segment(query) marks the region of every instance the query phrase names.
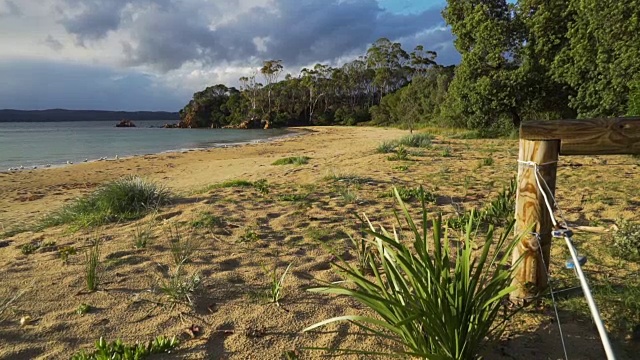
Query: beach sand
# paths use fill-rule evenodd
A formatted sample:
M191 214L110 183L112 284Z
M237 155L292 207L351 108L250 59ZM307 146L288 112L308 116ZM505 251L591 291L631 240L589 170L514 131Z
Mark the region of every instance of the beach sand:
M359 333L356 328L345 323L330 325L317 332L301 334L300 329L328 318L349 314L369 314L362 306L350 299L310 293L306 289L323 281L340 280L330 265L334 258L325 245L352 260L354 255L346 234L357 234L360 224L353 214L365 212L375 223L393 224L394 200L386 196L393 185L414 187L421 185L438 195L430 210L451 216L457 207L480 206L495 195L516 173L517 140L456 140L437 137L432 148L413 151L410 161L391 161L374 151L379 143L409 134L404 130L360 127L316 127L303 129L300 136L267 143L176 153L155 154L112 161L86 163L51 169L0 174L0 225L6 230L32 227L45 215L77 197L90 193L103 183L132 173L164 185L177 196L173 203L137 221L72 232L66 225L35 232L27 231L0 240L0 299L26 291L0 318L0 359L65 359L80 349L90 350L100 335L109 340L121 339L126 342L147 341L159 335L178 336L182 342L176 353L156 358L215 359L282 359L287 352L301 352L300 359L322 358L322 351L300 351L304 347L355 348L382 351L393 349L393 345ZM609 165L617 166L621 175L615 188L607 188L610 198L628 198L627 202L586 202L570 194L587 192L599 180L601 158L587 158L566 158L571 166L560 169L558 193L567 200L570 221L580 222L581 216L609 220L635 217L640 191L636 162L626 157L609 157ZM487 350L487 358L537 359L547 355L558 359L562 353L550 311L528 318L510 329L499 345ZM199 273L203 282L192 307L182 304L172 306L157 288L174 270L167 233L176 226L185 238L192 238L201 246L191 262L182 267L186 273ZM570 347L574 358L597 359L602 357L596 334L588 322L568 316L565 335L571 336ZM99 290L91 293L84 290L84 252L95 237L103 240ZM269 302L265 295L274 265L280 274L291 263L280 306ZM253 188L206 188L224 181L239 179L254 181L265 179L269 185L268 195ZM133 232L141 227L149 228L152 236L146 249L133 248ZM291 156L309 156L309 163L301 166L272 166L275 160ZM204 214L214 215L220 224L208 229L196 228L193 223ZM24 243L55 243L27 256L20 251ZM71 245L79 251L64 264L56 251ZM332 181L332 174L359 178L358 184ZM80 304L89 304L94 309L85 315L75 314ZM195 325L202 330L193 339L185 330ZM492 166L477 165L489 156L495 160ZM28 315L32 321L20 327L19 319ZM561 247L556 253L558 264L564 261Z

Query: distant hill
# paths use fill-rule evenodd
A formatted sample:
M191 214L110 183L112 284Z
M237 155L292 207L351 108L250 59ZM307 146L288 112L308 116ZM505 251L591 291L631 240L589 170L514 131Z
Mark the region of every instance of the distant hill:
M50 109L46 110L22 110L2 109L0 112L0 122L49 122L72 121L118 121L122 119L133 120L165 120L176 121L180 119L178 112L148 111L139 111L135 112L119 111L83 110Z

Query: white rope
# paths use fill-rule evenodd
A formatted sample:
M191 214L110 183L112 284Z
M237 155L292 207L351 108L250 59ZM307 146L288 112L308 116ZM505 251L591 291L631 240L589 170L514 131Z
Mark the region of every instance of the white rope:
M564 238L572 258L576 272L595 324L599 333L608 360L615 360L615 356L602 320L599 311L591 293L588 283L578 259L576 250L573 246L570 236L565 235ZM557 202L544 178L540 172L538 167L556 163L555 161L540 164L530 161L524 161L518 160L519 165L533 166L536 181L539 190L542 194L552 222L555 228L557 224L552 207L547 196L547 192L541 185L540 177L542 180L557 208ZM564 226L567 231L566 221L563 217Z
M555 298L555 294L553 288L551 284L552 280L545 261L544 260L544 256L541 244L540 243L540 235L534 232L537 242L538 240L538 247L540 252L541 258L545 271L548 280L548 284L552 300L555 315L558 326L560 336L565 360L568 360L567 350L562 329L561 323Z

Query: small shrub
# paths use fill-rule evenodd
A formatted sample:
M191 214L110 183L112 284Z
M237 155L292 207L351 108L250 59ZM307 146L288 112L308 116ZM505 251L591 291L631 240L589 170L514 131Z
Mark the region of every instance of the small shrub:
M401 165L394 167L394 169L399 171L403 171L403 172L408 170L409 168L409 166L405 165Z
M397 142L393 141L388 141L390 142L384 142L378 145L378 146L375 152L384 154L393 153L397 146L398 146Z
M87 290L91 291L95 291L99 284L99 277L98 270L100 262L100 247L101 243L100 239L96 238L93 243L87 251L85 251L85 277Z
M175 272L170 276L168 280L163 280L159 286L160 291L168 298L171 303L175 304L180 303L192 306L193 304L193 299L202 282L200 274L196 272L190 275L187 274L183 271L181 266L177 266Z
M154 183L135 176L130 176L114 181L103 186L88 196L76 200L47 216L41 225L45 227L66 224L73 224L78 228L101 225L112 222L132 220L140 218L156 208L169 202L170 194L166 189Z
M168 353L179 345L179 341L175 337L167 338L160 336L146 344L142 344L128 345L119 340L108 343L101 337L95 344L95 351L88 353L81 351L71 356L71 360L105 360L110 359L133 360L141 360L152 354L164 353Z
M40 248L40 244L32 243L29 243L22 245L20 248L22 254L27 255L33 254L35 252Z
M246 229L245 227L243 234L241 234L238 240L240 242L255 242L259 240L259 237L257 233L251 227L247 227Z
M396 197L401 209L398 220L400 229L405 223L409 226L407 239L412 239L411 249L396 230L389 234L383 227L379 231L369 222L370 228L367 232L375 238L375 251L382 264L369 263L369 269L376 276L366 277L351 265L341 260L334 264L337 274L345 279L309 291L320 293L349 296L379 316L375 317L356 315L348 315L332 318L307 327L304 332L332 323L345 321L354 324L369 333L395 342L407 349L403 354L418 358L441 359L475 359L484 343L496 338L501 328L494 323L503 308L503 299L516 288L510 285L516 264L510 267L506 266L512 250L520 239L508 240L512 226L495 242L493 228L487 231L484 243L478 252L475 236L476 223L468 222L460 247L453 247L447 234L443 231L440 217L435 218L427 232L427 212L423 198L421 220L423 228L418 228L397 192ZM365 355L391 355L367 350L347 349L343 351Z
M277 304L279 307L279 301L283 298L283 294L284 282L292 263L289 264L283 273L279 277L277 270L277 262L273 267L272 271L269 271L263 264L263 269L265 272L265 274L269 274L270 278L269 298L271 302Z
M64 264L68 264L68 260L70 255L74 255L78 252L74 246L66 246L58 250L58 255L63 262Z
M613 249L615 254L628 260L634 260L640 258L640 224L622 220L619 224L618 229L613 234Z
M407 150L404 146L399 146L396 150L394 154L394 155L388 157L387 159L391 161L409 160L409 154Z
M433 135L425 133L418 133L403 137L397 142L401 145L409 147L428 148L432 146L432 141L434 137Z
M295 166L307 164L309 162L310 158L306 156L298 156L294 157L290 157L279 159L272 163L272 165L297 165Z
M92 306L88 304L84 303L81 303L76 310L76 314L81 315L87 314L88 313L92 310Z
M269 194L270 189L267 180L263 179L259 179L261 180L258 180L253 183L253 187L259 192L264 195Z

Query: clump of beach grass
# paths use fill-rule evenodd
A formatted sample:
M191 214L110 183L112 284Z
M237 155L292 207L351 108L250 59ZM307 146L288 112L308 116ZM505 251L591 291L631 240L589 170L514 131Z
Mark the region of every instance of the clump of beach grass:
M93 240L92 244L89 248L85 253L85 274L86 286L87 290L92 292L96 290L99 284L99 277L98 270L100 263L100 250L101 242L99 238Z
M380 144L379 144L376 150L377 154L378 153L386 154L394 152L395 149L398 145L397 141L387 141Z
M200 246L200 241L193 232L189 232L185 235L182 230L178 225L168 226L167 235L169 240L172 257L176 266L181 266L182 264L189 263Z
M196 293L202 284L201 275L197 272L188 275L179 264L172 275L171 274L167 280L163 280L159 285L160 292L165 295L172 304L176 304L180 303L193 306L193 300Z
M369 277L359 268L340 258L334 265L336 272L345 280L330 283L310 290L317 293L349 296L379 316L347 315L331 318L307 327L304 332L337 322L350 322L369 334L394 341L405 349L399 354L417 358L440 359L475 359L486 342L498 338L503 323L494 323L503 309L503 299L517 287L510 285L517 263L507 267L512 250L520 239L506 240L511 237L512 222L496 241L492 227L485 233L484 244L480 246L476 240L477 223L471 218L466 227L459 245L455 246L445 230L440 215L432 220L429 227L424 195L420 194L422 212L418 222L414 221L398 192L394 191L400 210L398 217L399 230L408 225L407 237L395 229L390 233L384 228L377 229L367 220L369 227L368 234L372 236L371 244L379 263L370 258L366 264L366 271L375 275ZM344 349L339 351L364 355L394 355L363 349Z
M293 156L295 157L290 157L279 159L272 163L272 165L303 165L308 163L310 159L310 157L304 156Z
M432 141L434 137L433 135L426 133L418 133L416 134L408 135L404 137L397 141L398 144L408 147L424 148L428 148L432 146Z
M89 195L75 200L49 215L43 221L42 226L45 227L66 224L72 224L79 228L104 225L108 223L138 219L170 201L170 194L168 190L155 183L136 176L128 176L121 179L108 183Z

